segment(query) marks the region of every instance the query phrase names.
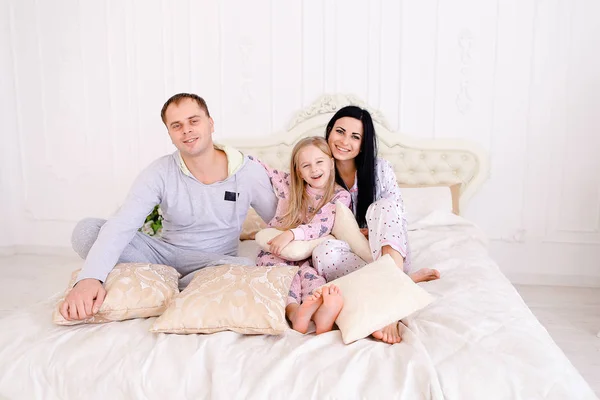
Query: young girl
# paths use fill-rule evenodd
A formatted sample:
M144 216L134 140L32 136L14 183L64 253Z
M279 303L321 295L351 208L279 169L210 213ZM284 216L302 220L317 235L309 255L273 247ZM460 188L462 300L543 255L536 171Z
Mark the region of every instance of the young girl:
M257 265L300 265L299 271L292 281L286 308L286 315L291 322L294 330L306 334L311 319L315 322L317 334L330 331L343 305L343 301L339 289L334 284L324 288L319 288L327 281L312 267L311 259L293 262L279 257L283 248L295 240L313 240L331 233L335 216L335 203L339 200L349 207L351 199L350 193L335 183L335 166L331 151L325 139L321 137L308 137L297 143L292 152L289 174L270 168L256 159L266 169L279 201L275 217L267 225L284 231L269 242L270 252L261 251L258 255Z

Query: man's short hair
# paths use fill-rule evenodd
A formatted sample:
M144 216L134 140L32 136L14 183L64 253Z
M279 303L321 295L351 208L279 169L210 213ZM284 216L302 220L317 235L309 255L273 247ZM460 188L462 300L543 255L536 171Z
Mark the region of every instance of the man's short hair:
M207 116L210 117L206 102L203 98L195 94L185 93L180 93L173 96L166 101L162 108L161 113L161 119L166 126L165 115L166 111L169 105L173 103L177 105L184 99L188 98L196 101L200 108L201 108L205 111Z

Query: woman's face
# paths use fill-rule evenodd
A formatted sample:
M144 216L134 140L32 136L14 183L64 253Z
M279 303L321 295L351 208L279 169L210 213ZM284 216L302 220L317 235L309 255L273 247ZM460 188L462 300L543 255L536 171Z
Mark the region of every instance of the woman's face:
M334 158L339 161L352 160L359 154L363 137L363 125L360 120L350 117L342 117L336 121L329 135L328 142Z

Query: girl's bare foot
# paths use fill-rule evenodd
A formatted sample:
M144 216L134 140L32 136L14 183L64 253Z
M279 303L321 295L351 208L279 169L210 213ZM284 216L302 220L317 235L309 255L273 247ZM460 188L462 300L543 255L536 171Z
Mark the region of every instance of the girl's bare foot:
M308 296L296 310L290 316L290 320L292 323L292 328L297 331L303 334L307 332L310 321L317 310L323 303L323 299L320 292L315 291L312 295Z
M423 268L413 273L409 274L410 278L416 283L429 281L438 279L440 278L440 274L438 270L427 268Z
M398 328L398 322L394 322L380 330L373 332L372 335L374 338L382 341L386 343L391 344L400 343L402 340L402 338Z
M313 317L316 327L316 335L326 332L331 331L336 319L340 312L343 306L343 299L340 288L332 284L318 289L316 290L322 292L323 303L316 311Z

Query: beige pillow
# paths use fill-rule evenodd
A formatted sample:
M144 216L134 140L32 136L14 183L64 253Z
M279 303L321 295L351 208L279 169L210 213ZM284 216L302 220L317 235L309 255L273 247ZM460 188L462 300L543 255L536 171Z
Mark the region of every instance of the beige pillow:
M196 333L211 333L228 330L244 334L280 334L289 329L285 315L286 302L292 279L298 270L298 266L271 266L267 267L235 265L223 265L204 268L197 272L188 287L174 300L166 311L153 324L150 331L157 332L185 334Z
M409 276L396 266L391 256L385 255L376 261L367 265L360 269L328 283L337 285L341 290L344 300L344 304L336 322L342 334L343 343L348 344L366 337L375 331L408 316L416 311L425 307L433 301L434 297L412 281Z
M334 225L332 231L333 236L339 240L345 241L350 247L353 253L357 255L367 263L373 261L373 256L370 248L368 239L360 232L360 229L353 213L348 207L338 200L336 203L336 213Z
M116 265L109 274L104 284L107 293L98 313L88 319L80 321L69 321L64 319L60 313L59 308L75 283L79 270L73 272L70 283L63 297L59 300L53 313L53 323L60 325L74 325L84 323L101 323L138 318L146 318L160 315L165 310L172 299L179 293L178 286L179 273L172 267L163 265L144 263L122 263Z
M240 240L254 240L256 233L265 228L267 225L254 209L250 208L244 221L240 235Z
M279 256L285 260L294 261L301 261L310 258L315 247L324 242L331 239L336 239L331 235L327 235L318 239L308 240L295 240L291 242L284 248ZM270 252L270 245L266 244L273 238L284 232L274 228L267 228L257 232L255 239L263 251Z

